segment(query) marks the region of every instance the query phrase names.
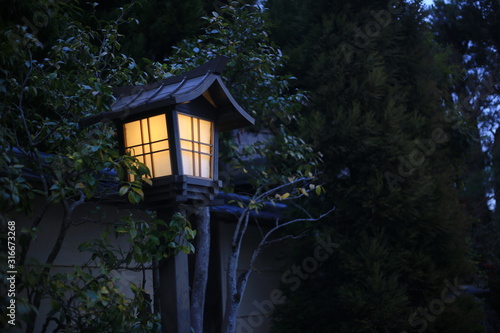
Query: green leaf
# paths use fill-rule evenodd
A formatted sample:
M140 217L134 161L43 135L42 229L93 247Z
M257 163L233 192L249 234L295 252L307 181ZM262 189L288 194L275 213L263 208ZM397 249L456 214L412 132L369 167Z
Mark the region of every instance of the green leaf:
M129 190L129 186L128 186L125 185L121 187L119 191L119 195L121 196L125 195L128 191Z
M98 298L98 294L94 291L90 290L87 290L85 293L87 298L93 303L95 303L96 302Z
M136 187L132 187L132 190L138 194L138 196L139 194L141 198L144 198L144 193L142 189Z
M130 191L129 193L128 191L128 200L133 204L134 204L138 203L136 195L134 192Z
M321 186L317 186L315 190L316 194L319 195L320 195L322 190Z

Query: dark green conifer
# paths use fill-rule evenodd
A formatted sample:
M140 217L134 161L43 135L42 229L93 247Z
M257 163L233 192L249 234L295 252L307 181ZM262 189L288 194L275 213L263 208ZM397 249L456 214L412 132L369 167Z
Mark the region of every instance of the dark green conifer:
M289 288L288 303L276 310L276 329L280 332L441 332L456 332L457 325L464 332L475 332L479 327L480 314L473 300L463 294L452 300L453 288L471 273L471 266L466 256L465 232L469 221L459 201L462 152L467 142L463 129L452 117L447 70L438 48L432 41L420 5L401 1L317 1L313 2L272 0L269 5L277 26L274 36L290 57L290 70L297 76L300 87L311 92L310 104L304 108L302 133L323 153L327 197L337 208L327 224L318 227L318 234L329 234L341 245L317 271L311 272L298 288ZM305 240L297 260L301 260L314 250L314 239ZM293 32L282 28L290 20Z
M106 19L116 16L115 11L129 3L134 3L127 16L133 18L129 24L121 26L120 33L128 37L124 40L122 52L139 60L145 58L156 61L163 61L165 57L172 53L172 47L183 40L197 34L205 22L200 18L217 7L218 2L206 0L185 0L181 1L171 0L138 0L132 1L118 0L99 1L95 8L99 16Z

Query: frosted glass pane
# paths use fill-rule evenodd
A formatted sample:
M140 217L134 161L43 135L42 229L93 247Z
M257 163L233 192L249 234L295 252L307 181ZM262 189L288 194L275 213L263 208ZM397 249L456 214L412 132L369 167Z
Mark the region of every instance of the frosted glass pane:
M142 144L141 137L140 125L140 121L133 121L135 122L125 123L124 125L125 147L129 147L137 145Z
M153 157L154 167L153 173L154 177L158 177L171 175L172 173L170 161L170 155L169 151L165 151L161 152L152 154Z
M153 152L154 151L158 151L162 150L169 149L168 141L160 141L162 142L158 142L151 144Z
M152 142L162 140L168 139L166 120L164 113L160 115L152 117L149 118L149 127L151 139Z
M211 146L202 144L200 146L200 152L208 154L211 154Z
M144 160L145 160L144 164L149 168L150 172L152 172L152 161L151 154L146 154L148 155L144 155Z
M212 123L208 121L200 119L200 140L198 140L198 141L209 144L212 144Z
M212 156L213 150L212 146L213 142L213 124L212 122L181 114L178 114L178 119L180 135L181 156L184 174L198 177L211 178L212 176Z
M200 169L199 165L200 161L199 158L199 154L197 154L195 153L193 157L194 157L193 169L193 176L200 176Z
M126 151L130 151L131 155L134 156L140 155L144 153L143 148L143 146L138 146L131 148Z
M193 154L192 152L182 151L182 157L183 173L186 175L194 175L193 170Z
M188 116L180 114L178 114L179 128L180 134L180 138L190 140L192 140L192 118Z
M124 124L125 144L132 156L136 156L138 160L146 165L150 170L153 177L167 176L172 174L168 139L168 134L166 120L166 116L163 114L156 116ZM152 153L156 151L160 151L157 153Z
M189 141L183 140L181 140L180 143L182 149L193 150L193 143Z
M201 177L210 178L212 177L211 170L211 157L206 155L200 154L201 161L201 173L200 175Z

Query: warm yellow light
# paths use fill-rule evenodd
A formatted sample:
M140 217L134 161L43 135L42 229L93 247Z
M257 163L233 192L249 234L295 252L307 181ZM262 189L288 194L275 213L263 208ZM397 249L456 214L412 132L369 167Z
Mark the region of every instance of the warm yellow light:
M189 116L182 114L178 114L178 118L180 137L181 156L183 169L183 174L206 178L213 178L213 123L209 121Z
M152 177L158 177L172 175L167 129L166 118L164 114L159 115L127 123L124 124L125 149L129 152L150 169Z

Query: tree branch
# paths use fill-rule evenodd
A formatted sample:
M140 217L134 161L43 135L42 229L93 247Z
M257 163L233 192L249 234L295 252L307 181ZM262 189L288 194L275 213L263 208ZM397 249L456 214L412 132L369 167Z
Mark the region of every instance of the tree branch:
M248 272L243 272L248 276L253 271L253 267L256 260L263 248L288 238L293 238L301 236L297 236L289 235L269 241L267 240L272 234L281 229L290 225L301 222L314 222L319 220L325 217L334 211L336 207L334 207L316 218L301 218L288 221L282 224L278 224L267 232L253 253L249 263L249 267Z

